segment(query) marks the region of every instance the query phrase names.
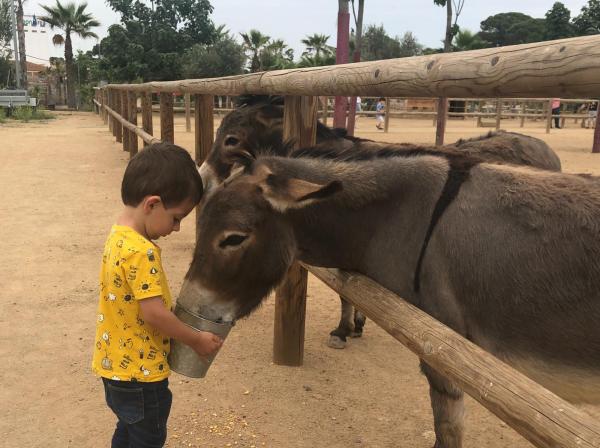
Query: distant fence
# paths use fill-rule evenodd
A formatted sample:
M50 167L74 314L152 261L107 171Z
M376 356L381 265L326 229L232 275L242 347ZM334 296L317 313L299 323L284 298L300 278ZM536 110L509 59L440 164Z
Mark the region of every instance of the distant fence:
M138 136L147 144L160 140L174 142L173 91L195 96L195 156L198 163L203 161L211 148L214 137L214 95L263 94L284 95L284 138L293 137L299 146L310 146L316 141L317 96L338 95L367 95L389 97L426 97L497 98L600 97L600 35L563 40L450 54L439 54L420 57L323 67L259 73L222 78L122 85L109 85L97 90L95 103L114 136L132 156L138 151ZM363 276L334 270L306 266L309 270L346 298L393 336L538 447L600 447L600 428L594 420L395 295ZM279 364L301 365L303 358L307 271L297 263L291 267L285 280L277 289L275 311L274 361ZM160 94L161 139L153 136L151 91ZM137 95L141 97L142 128L137 126ZM600 152L600 126L596 126L594 152ZM186 116L191 116L191 97L187 97ZM438 122L445 120L446 114L439 114Z

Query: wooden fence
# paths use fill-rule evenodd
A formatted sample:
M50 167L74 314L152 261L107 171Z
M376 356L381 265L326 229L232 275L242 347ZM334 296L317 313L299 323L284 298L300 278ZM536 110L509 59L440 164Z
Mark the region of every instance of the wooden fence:
M160 140L153 137L151 91L160 93L161 140L173 142L173 92L195 95L195 156L198 163L203 161L212 147L214 128L214 95L257 94L284 94L284 136L295 138L299 145L312 145L316 139L317 95L425 96L494 97L585 97L600 98L600 35L563 40L450 54L443 54L403 59L243 75L224 78L106 86L97 90L95 104L116 139L132 155L137 152L137 137L147 144ZM418 309L363 276L335 270L305 266L311 271L434 368L445 375L531 442L540 447L600 447L600 426L593 419L471 343ZM276 292L274 358L276 364L301 365L303 357L307 270L296 262ZM142 128L137 127L136 94L142 97ZM600 125L594 135L600 151Z

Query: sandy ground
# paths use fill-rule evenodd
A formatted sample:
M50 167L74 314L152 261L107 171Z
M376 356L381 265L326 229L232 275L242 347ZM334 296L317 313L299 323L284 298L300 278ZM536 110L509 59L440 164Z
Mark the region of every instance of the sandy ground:
M120 210L120 182L128 158L96 115L80 113L60 115L51 122L0 125L0 183L2 194L0 220L2 231L0 269L3 287L0 291L0 357L6 364L0 371L0 445L7 447L108 447L115 419L104 403L101 382L90 373L100 254L107 233ZM310 278L304 366L298 369L272 365L273 299L269 299L259 311L235 327L205 380L191 380L176 374L170 378L175 399L169 424L168 447L431 447L434 439L426 381L418 372L417 357L369 321L362 339L351 340L346 350L335 351L326 347L328 332L338 323L338 297L314 278ZM568 122L569 128L546 134L541 123L528 123L523 131L546 140L560 155L565 171L600 174L600 155L590 155L592 133ZM468 397L465 447L529 447L528 442ZM388 141L433 142L434 132L431 121L392 120L390 134L375 130L373 119L360 119L357 135ZM167 271L176 294L190 259L194 236L193 220L189 218L182 231L162 241ZM446 141L483 133L470 121L450 121ZM193 150L192 134L186 134L182 117L177 117L176 142ZM505 122L506 128L519 131L518 123Z

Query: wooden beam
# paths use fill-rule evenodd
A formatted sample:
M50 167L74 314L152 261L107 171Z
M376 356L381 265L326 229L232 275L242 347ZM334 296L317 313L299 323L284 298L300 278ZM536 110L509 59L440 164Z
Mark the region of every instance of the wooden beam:
M388 133L389 129L389 122L391 115L390 98L385 98L386 103L384 113L384 133Z
M567 448L600 447L600 425L588 415L555 395L420 310L368 278L358 274L331 269L308 266L311 272L358 308L368 317L421 358L425 362L454 383L536 446L545 448L556 447Z
M503 103L502 99L498 98L496 101L496 131L500 130L501 126L501 122L502 112Z
M184 93L185 112L186 128L186 132L191 132L191 108L190 93Z
M307 271L296 262L291 267L282 283L276 290L273 359L275 364L290 366L300 366L303 362L306 300ZM286 96L284 104L284 125L283 134L284 140L294 139L297 147L313 146L316 142L316 127L318 102L316 97L308 97Z
M120 116L126 120L128 119L129 115L128 91L121 91L120 93L121 109ZM130 152L130 131L125 127L122 131L123 135L122 136L122 143L123 151Z
M212 147L214 139L214 97L211 95L196 95L194 111L195 115L195 161L199 167L204 162ZM198 241L200 228L198 222L200 215L200 208L196 207L196 238Z
M107 107L107 112L112 116L114 121L120 123L124 127L133 132L148 144L159 143L162 141L154 137L138 127L129 122L122 117L115 111L112 109Z
M152 92L144 92L142 95L142 126L144 131L149 135L153 135L153 122L152 99ZM148 142L144 141L144 145L147 146Z
M120 121L112 122L115 129L115 134L116 142L121 143L123 140L123 127ZM114 98L114 110L117 111L120 116L122 116L121 103L121 96L120 91L116 90L113 92Z
M448 103L448 99L445 97L439 97L437 105L437 118L436 137L435 146L443 146L444 142L445 131L447 119Z
M600 99L599 101L595 121L595 126L593 144L592 153L600 153L600 109Z
M137 116L137 96L136 92L129 91L127 92L128 108L128 114L127 121L136 126L136 128L138 123ZM138 136L133 132L129 130L129 149L130 157L133 157L138 151Z
M174 143L174 127L173 104L173 97L172 93L168 92L160 92L160 112L161 134L161 140L164 142Z
M551 125L552 121L552 99L551 99L547 101L546 106L546 133L549 134L550 132Z
M318 67L278 70L219 78L194 80L184 80L113 86L125 90L214 94L218 95L255 94L352 96L358 94L362 96L405 97L455 97L512 98L559 97L563 98L600 97L600 65L593 62L600 59L600 34L573 38L462 52L438 54L415 57Z
M111 108L112 110L116 109L114 102L114 100L113 89L106 89L107 94L108 98L108 103L107 107ZM113 118L112 115L108 114L108 119L109 131L112 133L113 137L116 137L116 130L113 122Z

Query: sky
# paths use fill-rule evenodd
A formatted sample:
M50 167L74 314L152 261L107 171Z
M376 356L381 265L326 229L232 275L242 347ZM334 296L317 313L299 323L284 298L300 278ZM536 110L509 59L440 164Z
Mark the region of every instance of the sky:
M335 47L338 0L211 0L214 10L211 16L216 25L225 24L227 29L239 39L239 33L255 28L275 39L283 39L294 51L297 60L304 49L300 40L314 33L330 35L329 43ZM406 31L411 31L420 43L428 47L441 47L445 28L445 8L434 5L432 0L365 0L364 24L383 25L390 36L402 36ZM479 30L480 22L491 15L504 12L518 11L536 17L543 17L556 0L465 0L465 4L458 23L462 29ZM108 7L103 0L88 0L88 10L103 24L95 31L101 38L105 36L110 25L119 22L119 16ZM42 1L30 0L25 5L25 14L42 13L39 4L54 4L53 0ZM587 0L561 0L571 11L572 17L578 15L581 7L587 4ZM74 39L74 49L88 50L96 43L95 39L84 41ZM61 56L63 49L55 48L55 56Z

